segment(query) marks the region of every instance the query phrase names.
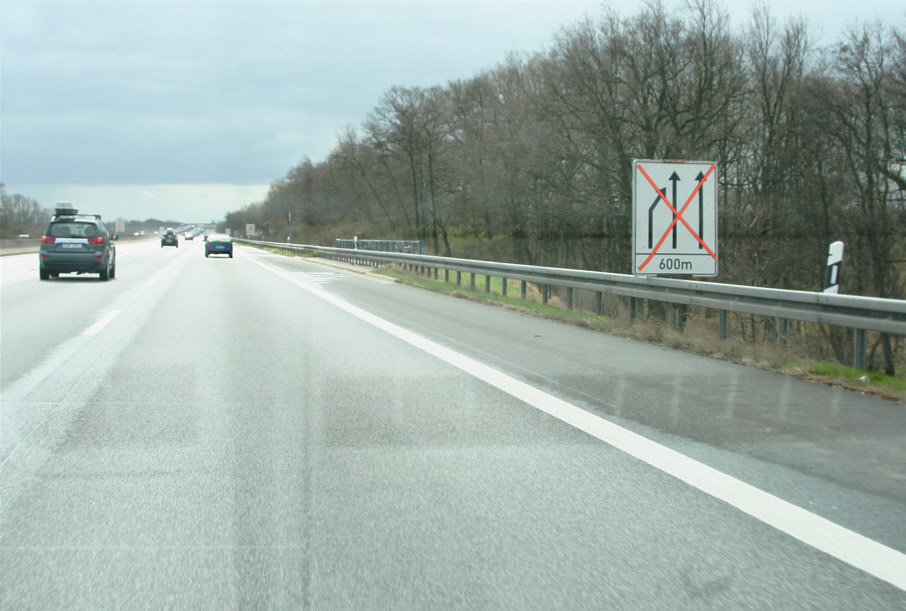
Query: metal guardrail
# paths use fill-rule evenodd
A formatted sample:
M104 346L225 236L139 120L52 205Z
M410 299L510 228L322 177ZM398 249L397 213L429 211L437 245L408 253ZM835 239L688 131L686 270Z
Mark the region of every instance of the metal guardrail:
M420 240L387 240L359 239L357 237L350 239L336 239L335 247L343 249L359 249L383 252L392 252L418 254L423 254L423 242Z
M365 265L393 263L511 279L538 284L543 287L556 286L678 304L696 305L718 310L721 314L721 337L726 338L726 313L731 311L775 317L784 321L797 320L855 329L854 367L865 368L865 331L875 331L906 336L906 301L868 297L743 286L671 278L641 277L625 274L545 267L432 256L243 240L238 242L296 252L315 252L321 257L344 260Z

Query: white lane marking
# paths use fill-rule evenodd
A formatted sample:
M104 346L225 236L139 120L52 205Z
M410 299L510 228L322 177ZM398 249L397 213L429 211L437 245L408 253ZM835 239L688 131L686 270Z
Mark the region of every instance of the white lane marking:
M253 262L350 314L428 353L558 419L658 469L817 549L891 584L906 591L906 555L704 464L518 380L504 373L378 317L294 275L250 257Z
M83 331L81 335L91 336L95 335L105 327L123 311L118 309L119 310L113 310L108 313Z
M25 445L18 430L25 417L17 412L21 409L20 403L88 343L94 341L93 337L136 302L140 301L145 305L149 303L146 294L150 286L162 278L175 277L188 261L188 258L176 259L141 286L120 296L116 303L118 307L108 312L81 332L48 351L46 358L15 381L0 389L0 469ZM4 498L9 496L8 488L4 493Z
M155 274L150 278L144 282L143 287L146 288L151 287L167 274L172 273L170 268L174 266L174 263L171 263L168 267L161 270Z
M101 318L84 330L81 335L90 336L95 335L105 327L120 314L122 313L123 309L116 309L109 312ZM142 284L142 290L149 288L159 281L164 275L171 272L171 268L175 264L171 263L168 267L159 271L149 279Z

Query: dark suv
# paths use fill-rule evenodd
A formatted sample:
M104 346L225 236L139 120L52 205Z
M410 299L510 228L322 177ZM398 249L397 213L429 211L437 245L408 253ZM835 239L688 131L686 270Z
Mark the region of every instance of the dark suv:
M115 277L115 245L112 241L119 238L116 234L111 235L102 221L100 215L81 215L70 203L62 202L57 204L56 211L42 237L39 253L39 276L42 281L57 276L61 273L97 273L102 282Z
M161 238L161 246L162 248L167 245L174 246L178 248L178 238L173 229L172 228L168 228Z

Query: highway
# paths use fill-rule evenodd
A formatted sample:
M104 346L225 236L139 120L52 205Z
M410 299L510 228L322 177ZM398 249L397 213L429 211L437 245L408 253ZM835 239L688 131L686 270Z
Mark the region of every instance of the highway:
M36 254L0 257L0 609L240 608L313 609L411 608L906 609L906 405L640 343L394 283L373 273L236 246L235 258L204 257L200 240L162 249L156 241L119 244L116 279L100 283L93 274L39 282Z

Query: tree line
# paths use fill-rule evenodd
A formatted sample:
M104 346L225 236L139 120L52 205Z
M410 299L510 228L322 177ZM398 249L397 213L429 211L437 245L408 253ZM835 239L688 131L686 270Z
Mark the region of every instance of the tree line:
M607 11L557 31L549 47L534 54L515 55L469 79L426 88L396 86L385 93L361 126L347 128L324 163L303 162L272 184L265 200L229 214L226 223L240 235L250 222L272 239L329 244L337 237L420 239L436 254L629 273L631 265L632 159L691 159L715 161L719 167L720 282L806 290L822 289L828 244L841 239L846 245L841 292L903 299L906 238L906 40L903 25L874 21L852 24L829 46L820 47L806 22L798 18L779 23L764 4L756 6L747 25L734 31L724 8L714 0L692 0L674 12L655 0L630 17ZM890 338L881 338L885 363L892 363ZM850 349L837 337L838 352Z
M0 238L8 239L26 235L33 238L41 237L54 213L52 209L43 206L36 200L28 196L16 193L8 193L4 184L0 182ZM127 220L121 217L113 222L120 221L124 223L126 235L142 232L149 235L156 232L162 227L171 227L181 225L180 221L151 218L144 220ZM107 226L112 230L115 224L106 219Z
M21 194L11 194L7 192L4 184L0 182L0 238L15 238L21 235L27 235L32 237L41 236L51 216L51 211L41 206L37 200Z

